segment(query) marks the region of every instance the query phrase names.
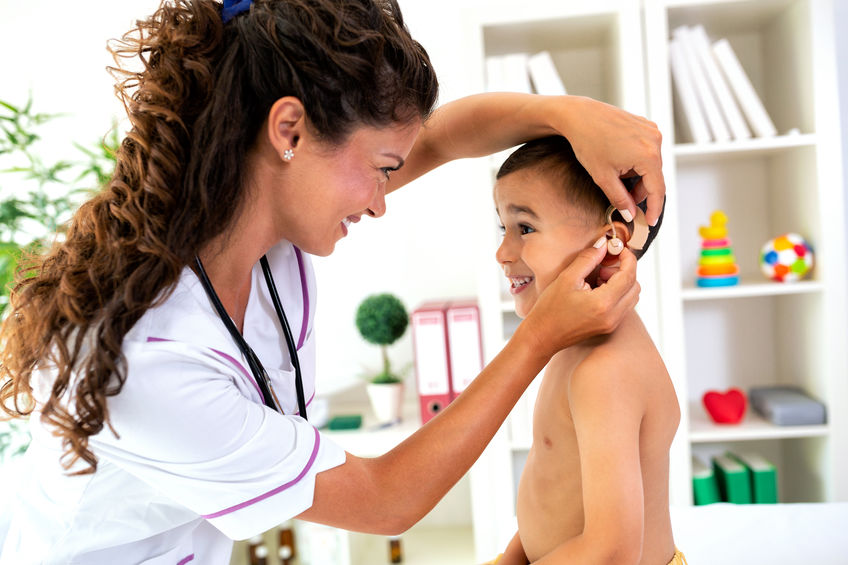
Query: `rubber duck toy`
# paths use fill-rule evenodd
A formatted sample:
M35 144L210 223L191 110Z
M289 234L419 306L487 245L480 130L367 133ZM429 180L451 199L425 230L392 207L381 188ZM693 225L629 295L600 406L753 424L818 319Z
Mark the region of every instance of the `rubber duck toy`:
M726 215L720 210L715 210L710 216L710 227L700 226L699 229L699 234L703 240L720 240L726 238L728 231L726 226L728 219Z

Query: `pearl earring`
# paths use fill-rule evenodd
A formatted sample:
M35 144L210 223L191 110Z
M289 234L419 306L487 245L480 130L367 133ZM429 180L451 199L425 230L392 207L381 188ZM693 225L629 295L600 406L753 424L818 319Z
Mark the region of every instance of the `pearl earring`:
M283 154L283 159L287 161L291 161L294 157L294 153L292 149L286 149Z

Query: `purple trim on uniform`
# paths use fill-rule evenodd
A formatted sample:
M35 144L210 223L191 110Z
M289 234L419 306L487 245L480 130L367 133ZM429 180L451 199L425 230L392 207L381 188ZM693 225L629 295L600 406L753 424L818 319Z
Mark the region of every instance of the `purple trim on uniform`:
M240 362L231 356L224 352L210 347L209 349L237 366L249 382L253 385L260 397L262 397L262 394L257 384ZM172 342L175 340L150 336L147 338L147 342Z
M308 287L306 279L306 274L301 251L295 245L294 249L298 264L302 289L303 301L303 317L300 334L297 346L298 351L302 347L305 339L309 318L309 304Z
M195 554L190 554L178 562L177 565L184 565L189 562L194 560L195 556Z
M237 360L228 354L224 352L210 347L209 349L219 355L223 357L227 360L235 364L239 369L245 377L254 387L261 398L263 397L261 392L255 379L250 375L242 364Z
M152 337L148 337L146 342L171 342L175 340L173 340L164 338Z
M200 516L206 520L217 518L249 506L254 504L290 488L298 483L307 473L312 466L316 458L320 444L320 435L317 428L313 428L315 436L315 440L313 450L310 457L305 466L298 476L291 481L261 495L241 503L212 514L204 515Z

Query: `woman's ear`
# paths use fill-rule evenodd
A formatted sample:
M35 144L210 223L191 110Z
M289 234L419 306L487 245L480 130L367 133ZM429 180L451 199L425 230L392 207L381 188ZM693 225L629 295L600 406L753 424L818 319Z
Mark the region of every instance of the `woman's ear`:
M267 134L270 143L278 155L285 161L291 161L294 157L298 145L302 138L306 128L305 119L305 110L301 101L297 97L288 96L279 99L273 104L268 114L267 127Z

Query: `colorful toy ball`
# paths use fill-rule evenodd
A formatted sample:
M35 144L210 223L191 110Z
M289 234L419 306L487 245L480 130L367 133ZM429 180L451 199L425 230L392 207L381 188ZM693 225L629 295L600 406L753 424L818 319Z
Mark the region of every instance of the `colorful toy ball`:
M814 255L810 246L800 235L793 233L787 233L769 241L762 247L759 259L761 270L766 277L772 280L780 282L795 282L805 277L812 269L814 262Z

